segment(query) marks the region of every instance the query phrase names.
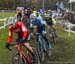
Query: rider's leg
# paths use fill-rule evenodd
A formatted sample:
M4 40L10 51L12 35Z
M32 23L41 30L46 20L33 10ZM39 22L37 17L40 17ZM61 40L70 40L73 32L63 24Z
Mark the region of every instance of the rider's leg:
M26 47L29 52L33 52L32 48L29 43L24 43L25 48Z
M29 54L30 52L33 58L33 63L37 62L35 60L35 55L32 48L29 44L30 43L24 43L24 45L27 49Z
M29 43L24 43L24 46L27 48L28 52L29 52L34 56L33 50L31 46L30 47Z

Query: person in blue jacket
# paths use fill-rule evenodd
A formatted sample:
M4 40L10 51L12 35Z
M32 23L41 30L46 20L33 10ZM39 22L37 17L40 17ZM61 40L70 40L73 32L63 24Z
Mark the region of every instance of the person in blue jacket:
M44 30L43 23L42 25L41 20L37 19L37 17L38 16L34 15L32 21L31 22L31 26L32 28L36 27L37 31L37 33L40 33L45 40L50 50L51 46L49 44L48 40L46 36L46 32ZM37 43L38 41L38 34L37 36Z

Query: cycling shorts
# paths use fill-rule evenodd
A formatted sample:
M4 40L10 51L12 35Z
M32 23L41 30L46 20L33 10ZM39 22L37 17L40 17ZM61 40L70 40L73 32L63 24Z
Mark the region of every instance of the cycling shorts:
M26 39L22 41L22 38L19 34L18 37L16 38L16 42L17 44L20 43L26 43L30 40L27 39L29 38L29 34L27 32L27 37L25 38Z

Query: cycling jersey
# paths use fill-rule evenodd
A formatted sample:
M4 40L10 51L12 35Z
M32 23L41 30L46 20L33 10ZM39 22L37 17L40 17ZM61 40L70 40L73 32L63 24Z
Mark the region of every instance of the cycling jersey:
M53 22L52 18L50 18L46 19L46 21L47 25L52 26L53 26Z
M41 21L42 24L44 24L44 21L41 15L37 16L37 19Z
M47 18L49 17L49 14L48 13L44 13L44 17Z
M9 32L8 43L10 44L12 41L13 32L17 33L18 35L19 36L23 38L24 39L26 39L28 35L28 30L23 23L24 22L18 22L18 20L15 24L15 27L11 26L9 26Z
M57 22L55 18L53 18L52 17L53 25L56 25Z
M37 32L41 33L43 30L43 25L40 20L36 19L35 21L32 20L31 24L32 28L33 26L37 26Z
M31 23L33 27L34 25L35 27L35 25L39 27L43 26L43 25L39 19L36 19L34 22L33 19Z

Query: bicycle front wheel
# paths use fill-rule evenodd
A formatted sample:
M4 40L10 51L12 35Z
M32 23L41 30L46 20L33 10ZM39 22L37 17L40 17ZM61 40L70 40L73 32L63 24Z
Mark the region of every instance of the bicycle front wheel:
M18 53L13 53L12 56L12 64L27 64L25 59L23 57L21 62L20 54Z
M51 44L48 42L47 43L45 39L43 39L43 48L47 55L50 56L51 56L52 50Z
M38 49L37 47L38 55L41 63L42 62L44 61L44 52L43 47L41 43L38 43Z

